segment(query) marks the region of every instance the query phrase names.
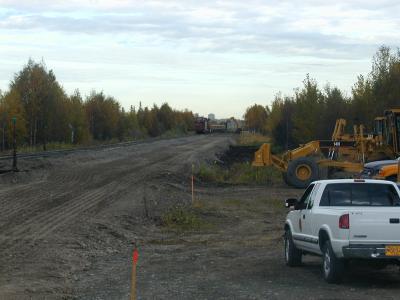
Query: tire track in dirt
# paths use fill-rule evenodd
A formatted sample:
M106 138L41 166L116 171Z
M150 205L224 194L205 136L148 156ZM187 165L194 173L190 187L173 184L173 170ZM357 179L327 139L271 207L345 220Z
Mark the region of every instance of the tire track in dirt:
M2 241L1 249L10 251L21 245L26 243L28 240L32 242L43 237L52 232L59 227L73 220L78 215L105 200L110 199L120 186L126 186L127 181L132 184L133 182L128 180L131 178L121 176L132 173L132 169L124 170L124 174L120 174L120 177L124 178L123 180L113 181L99 189L94 192L92 190L71 200L35 216L31 218L22 224L2 233L0 237L0 241ZM141 162L135 165L136 168L143 167L149 167L160 163L161 161L168 160L176 156L175 153L149 163Z
M52 184L50 190L47 185L43 187L41 186L37 187L37 185L34 190L27 191L22 194L18 194L18 199L10 196L3 202L7 202L11 203L5 208L0 211L0 217L5 218L12 219L14 215L18 214L21 211L32 214L39 209L41 204L49 205L48 201L44 204L42 199L51 199L54 201L61 197L65 197L73 193L71 190L65 190L65 186L59 186ZM32 210L31 208L37 208ZM34 197L31 195L34 194Z
M88 184L102 187L92 189L50 209L40 212L40 210L44 208L39 206L34 210L29 211L33 216L22 223L8 230L4 231L0 237L1 244L0 249L8 252L24 244L28 241L34 241L44 237L54 231L61 226L73 221L80 214L108 199L108 202L112 202L117 199L116 195L120 192L126 190L131 189L133 185L145 180L147 176L162 169L164 165L169 166L182 163L187 155L186 151L195 148L209 148L210 144L205 146L203 140L193 142L189 147L185 144L175 145L173 154L161 155L164 147L160 147L154 151L150 152L150 157L143 158L138 162L132 164L128 162L132 158L137 158L138 153L133 153L117 161L113 161L91 167L81 171L75 169L69 170L69 174L62 174L58 176L53 176L53 180L43 186L38 187L39 192L27 202L12 206L5 211L9 215L16 215L22 209L28 209L33 207L40 198L48 194L48 190L52 190L52 198L62 197L66 197L72 193L71 191L65 191L65 180L68 180L70 187L85 187L85 191L89 188ZM107 177L99 182L95 179L98 172L104 172L104 170L111 170L116 173L110 173L111 178ZM137 170L145 170L142 175L138 177ZM59 193L54 194L55 190Z
M0 216L3 217L7 216L11 218L22 210L32 214L41 209L40 204L48 205L50 203L40 203L41 198L51 198L55 203L58 198L73 194L78 187L87 187L87 184L91 182L93 183L96 172L92 170L85 170L85 172L80 172L76 170L67 172L70 174L63 174L60 176L56 175L52 181L43 185L35 186L33 193L32 186L26 188L26 193L18 194L18 199L7 199L3 200L3 204L8 201L11 205L0 211ZM65 189L69 187L72 189L66 192ZM35 197L31 197L34 192ZM15 196L16 192L11 196ZM36 209L29 210L34 207Z
M17 213L22 209L31 213L35 213L35 210L29 211L31 207L35 206L40 199L49 195L49 190L53 190L50 194L51 198L55 200L60 197L64 197L72 192L65 192L65 180L67 177L71 186L71 181L76 189L77 186L85 186L87 182L91 182L95 176L96 172L95 170L85 170L85 172L77 172L73 171L68 174L63 174L63 176L54 176L55 180L44 186L36 189L40 192L34 192L35 196L34 198L30 197L30 201L26 201L25 197L32 195L32 190L29 190L30 187L27 187L26 193L20 194L18 198L19 202L13 201L11 206L1 211L0 214L2 216L11 216ZM164 157L153 162L155 164L165 159ZM143 167L140 164L135 167ZM85 177L84 181L80 180ZM128 173L132 171L129 169ZM115 163L111 163L112 165ZM36 208L39 209L40 207Z
M133 216L134 220L143 214L143 203L142 198L144 185L152 188L160 185L160 191L170 180L169 175L180 181L190 176L190 166L193 159L203 158L202 152L212 152L217 143L227 145L219 136L218 140L208 136L196 136L143 146L141 145L134 149L114 150L101 153L82 155L53 160L49 159L50 168L39 171L45 180L33 182L23 187L19 184L0 195L0 199L4 204L4 212L0 211L0 297L9 291L19 295L43 296L42 292L62 298L66 295L76 295L71 292L77 281L72 276L89 263L94 255L105 252L109 237L100 227L97 231L97 222L105 222L118 231L120 224L117 218L120 210ZM166 205L174 204L169 200L173 197L167 197ZM78 245L75 251L68 248L74 244ZM3 199L2 195L9 195L9 199ZM178 201L185 201L179 194ZM204 156L212 158L212 154Z
M17 195L21 195L21 193L29 194L31 191L33 185L32 184L28 184L20 187L16 187L10 188L0 191L0 195L1 199L0 202L0 206L7 205L5 204L9 201L8 199L9 197Z
M0 246L4 249L15 240L22 239L27 236L28 237L33 236L34 232L40 228L46 228L63 215L67 215L68 212L73 211L75 212L75 209L84 209L86 205L90 205L92 200L99 196L104 192L100 188L97 192L93 193L93 191L88 192L80 197L74 199L74 203L66 202L62 205L53 208L37 215L31 218L22 224L12 228L11 230L7 231L0 236L0 240L4 240L9 243L4 243Z

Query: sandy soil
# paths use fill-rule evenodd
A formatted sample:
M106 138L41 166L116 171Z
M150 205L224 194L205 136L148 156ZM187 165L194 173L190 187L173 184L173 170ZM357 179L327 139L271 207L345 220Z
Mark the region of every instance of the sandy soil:
M159 216L174 204L190 204L190 176L192 164L215 160L215 154L224 150L232 140L230 136L217 135L213 136L194 136L170 140L155 141L126 147L66 155L62 157L21 161L20 168L25 171L18 174L4 174L0 176L0 299L128 299L132 250L135 242L140 252L138 271L138 299L376 299L396 299L400 291L400 277L396 268L377 271L358 267L349 272L341 285L327 285L321 278L319 257L306 257L304 267L291 269L284 266L282 255L282 226L286 211L283 207L283 199L298 195L301 191L281 186L213 186L201 184L196 187L196 213L209 226L197 231L173 230L160 226Z

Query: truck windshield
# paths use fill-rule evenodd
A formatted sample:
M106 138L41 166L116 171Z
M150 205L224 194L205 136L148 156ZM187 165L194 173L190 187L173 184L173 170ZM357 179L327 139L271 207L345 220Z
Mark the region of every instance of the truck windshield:
M320 206L400 206L400 199L396 190L392 185L386 184L360 183L361 184L347 183L335 183L333 184L328 184L324 191L321 199Z

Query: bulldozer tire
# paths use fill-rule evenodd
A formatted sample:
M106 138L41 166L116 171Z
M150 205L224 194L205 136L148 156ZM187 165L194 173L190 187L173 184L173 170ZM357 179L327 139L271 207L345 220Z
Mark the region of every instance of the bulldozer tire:
M287 177L287 173L286 172L282 172L282 178L285 183L285 184L290 185L290 183L288 181Z
M286 175L287 181L291 186L298 188L305 188L312 182L319 179L319 169L318 165L314 159L310 157L302 157L289 162L287 171Z

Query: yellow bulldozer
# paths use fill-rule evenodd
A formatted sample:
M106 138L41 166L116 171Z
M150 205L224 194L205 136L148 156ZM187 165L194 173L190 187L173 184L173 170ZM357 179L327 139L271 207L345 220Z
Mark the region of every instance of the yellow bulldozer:
M354 125L352 134L345 133L346 119L337 119L331 140L316 140L300 146L295 149L287 151L280 157L271 153L271 144L264 144L255 152L255 156L252 164L257 167L273 166L282 171L283 179L287 184L297 188L305 188L313 181L331 177L334 173L343 171L353 173L359 173L363 168L364 163L384 159L393 159L399 156L400 142L399 144L400 128L400 109L392 109L384 111L384 116L375 118L372 134L365 134L365 125Z

